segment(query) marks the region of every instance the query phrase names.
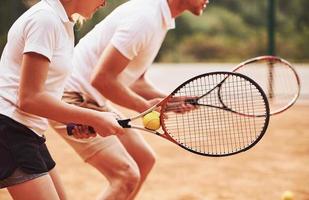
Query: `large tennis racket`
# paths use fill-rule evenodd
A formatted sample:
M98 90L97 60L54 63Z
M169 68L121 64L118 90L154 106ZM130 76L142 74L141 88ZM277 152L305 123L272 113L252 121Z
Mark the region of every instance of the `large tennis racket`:
M269 102L270 110L270 115L278 114L286 110L291 107L295 103L299 96L300 92L300 80L296 71L289 62L281 58L273 56L260 56L245 61L234 68L233 71L234 72L240 73L250 77L261 86L263 90L266 94Z
M256 144L263 136L267 128L269 120L269 106L266 96L260 86L250 78L241 74L229 72L214 72L204 74L194 77L180 85L168 96L158 104L134 117L117 121L123 128L135 128L155 134L174 143L187 150L194 153L206 156L225 156L235 154L247 150ZM155 110L160 110L160 117L161 129L156 131L147 129L141 126L131 125L130 122L140 118ZM70 124L67 126L68 134L72 134L75 124ZM189 111L183 112L181 111L185 106L190 107Z

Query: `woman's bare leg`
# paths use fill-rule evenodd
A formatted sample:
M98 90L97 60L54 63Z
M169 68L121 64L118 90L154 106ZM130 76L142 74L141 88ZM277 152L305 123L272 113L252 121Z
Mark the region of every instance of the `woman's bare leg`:
M58 200L60 199L58 195L57 191L49 174L42 176L23 183L12 186L7 188L10 194L14 200L21 200L28 199L52 200Z

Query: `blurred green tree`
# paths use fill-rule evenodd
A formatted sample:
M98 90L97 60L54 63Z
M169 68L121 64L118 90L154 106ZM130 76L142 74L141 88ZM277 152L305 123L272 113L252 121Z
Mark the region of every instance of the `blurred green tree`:
M1 1L0 12L0 56L2 53L2 51L6 43L7 39L7 33L9 29L16 19L27 9L25 3L19 0L3 0Z
M267 0L220 0L211 2L202 17L196 17L188 13L183 15L176 20L177 29L169 31L156 60L160 62L194 62L217 61L237 61L251 57L261 55L267 53ZM309 61L309 14L307 11L309 4L309 0L276 0L276 39L277 55L289 59L299 61ZM7 32L9 28L20 15L30 6L39 0L2 0L0 8L0 54L5 44ZM118 0L116 1L109 1L107 6L96 13L91 20L86 21L82 27L75 27L76 43L82 37L106 16L116 7L127 0Z

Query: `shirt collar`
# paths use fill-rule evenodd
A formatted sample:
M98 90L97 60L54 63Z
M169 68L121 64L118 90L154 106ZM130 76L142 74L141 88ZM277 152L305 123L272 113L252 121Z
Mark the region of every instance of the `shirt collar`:
M167 29L174 29L175 27L175 19L173 18L172 17L170 8L169 8L167 0L161 0L161 11L163 18L164 25L165 25Z
M41 0L47 3L55 12L60 18L64 23L72 23L69 19L63 6L59 0Z

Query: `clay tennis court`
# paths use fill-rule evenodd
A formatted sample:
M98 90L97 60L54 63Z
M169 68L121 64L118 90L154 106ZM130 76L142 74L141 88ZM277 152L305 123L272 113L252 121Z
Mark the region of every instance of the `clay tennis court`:
M293 192L296 200L309 200L309 108L308 99L304 98L309 90L305 79L309 74L301 73L303 95L297 105L277 116L271 117L269 128L266 134L258 144L247 152L228 157L218 158L204 157L192 154L154 135L144 134L146 138L157 153L157 162L154 169L137 198L139 200L280 200L283 192L289 190ZM95 199L96 195L107 185L106 179L95 170L83 162L64 141L51 131L47 131L47 143L55 159L70 199L79 200ZM149 78L160 83L159 88L169 91L188 77L202 72L214 70L210 64L207 69L199 66L193 68L180 66L176 66L163 70L167 66L161 65L156 69L150 70ZM6 190L0 190L0 200L6 200L10 199ZM221 70L227 69L230 65L226 64L222 66ZM130 116L131 112L125 111ZM165 83L169 87L164 87ZM182 71L179 69L187 69Z

